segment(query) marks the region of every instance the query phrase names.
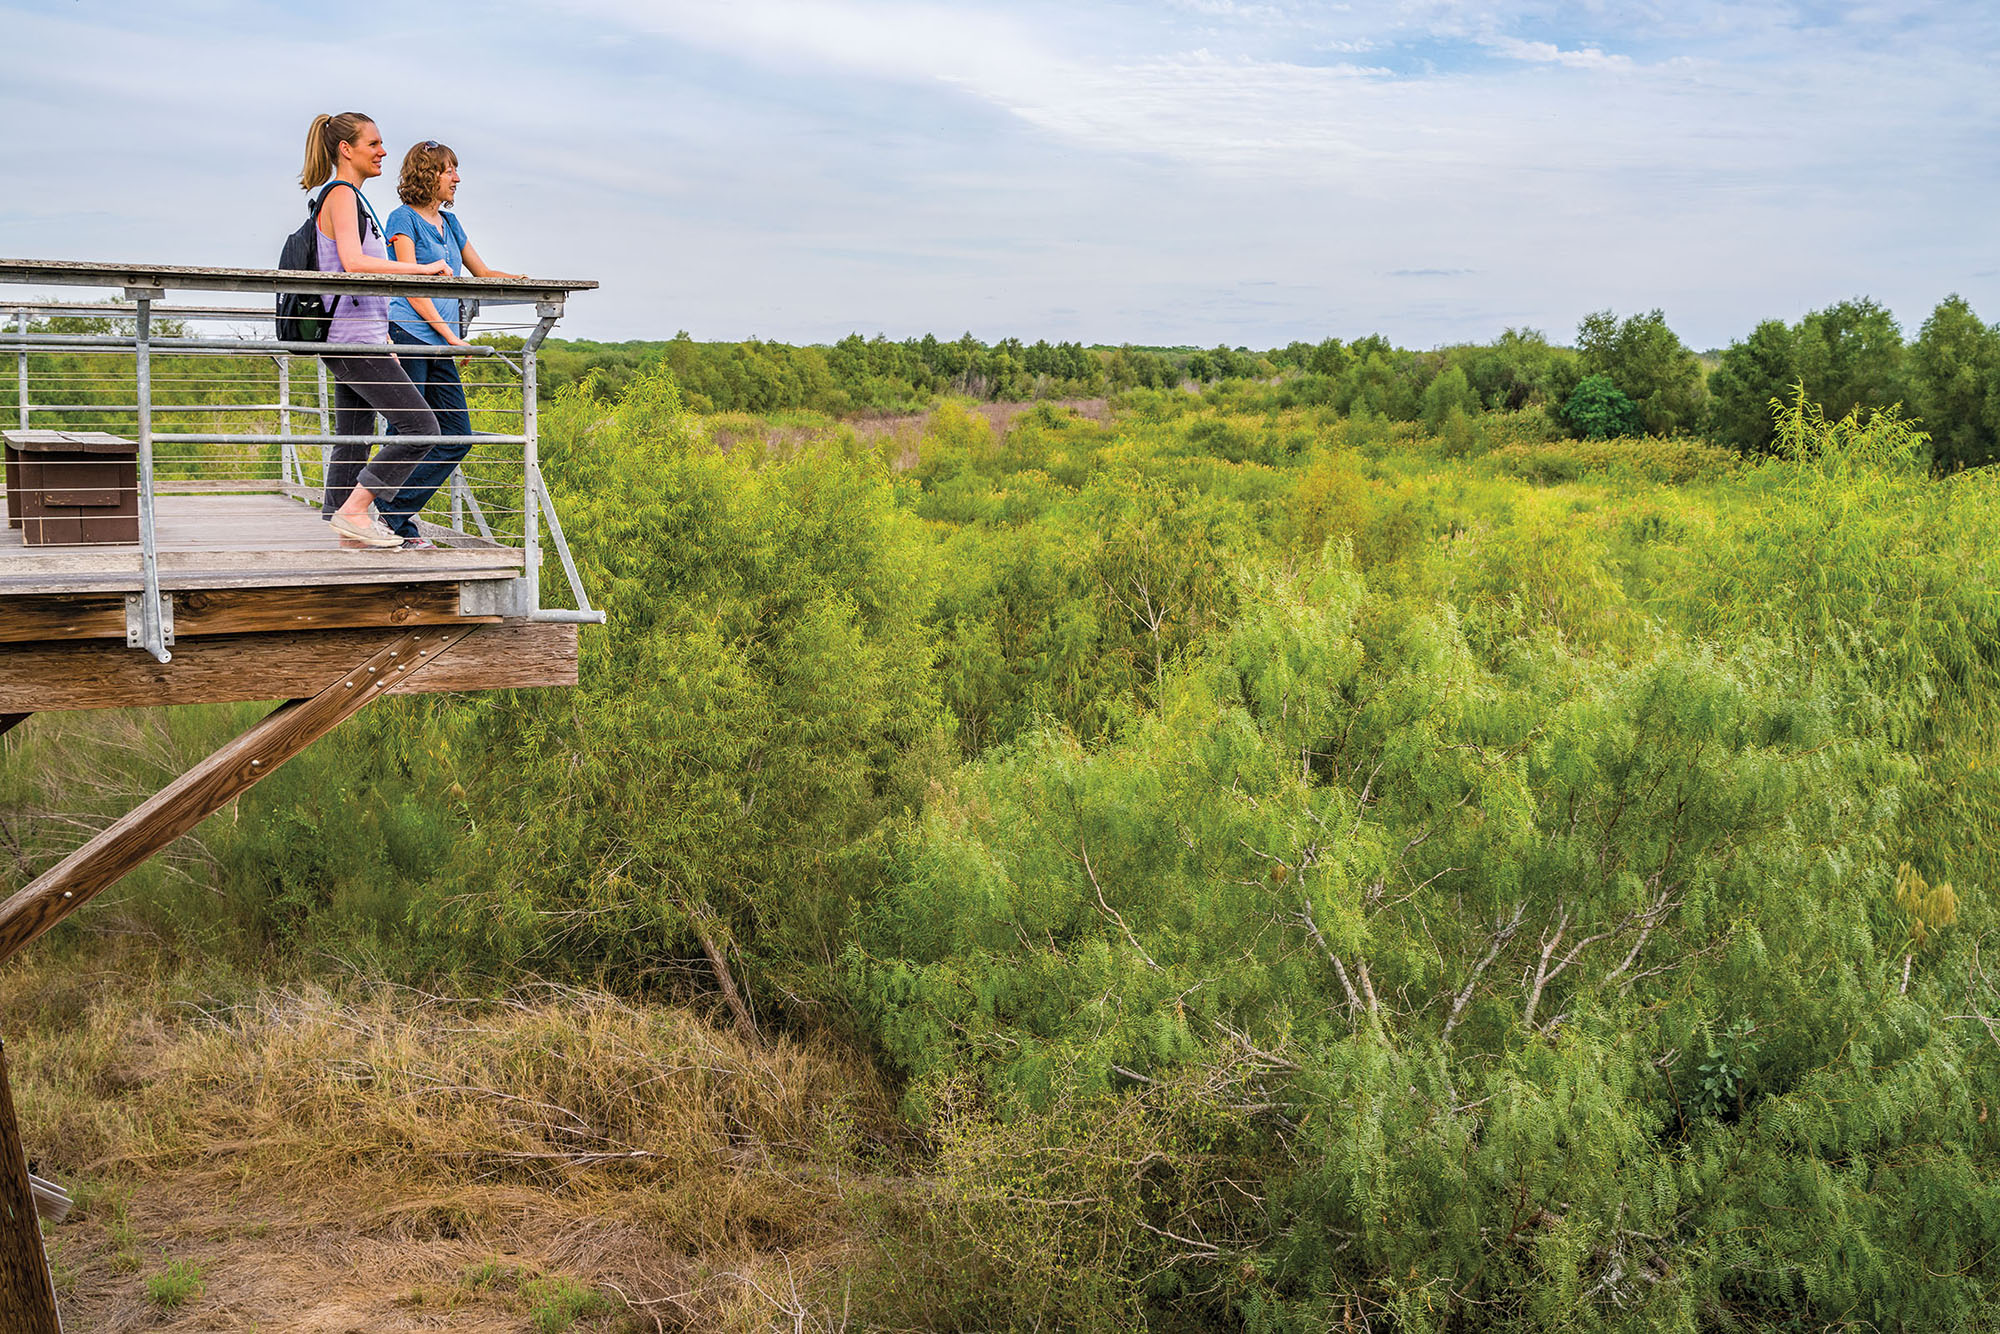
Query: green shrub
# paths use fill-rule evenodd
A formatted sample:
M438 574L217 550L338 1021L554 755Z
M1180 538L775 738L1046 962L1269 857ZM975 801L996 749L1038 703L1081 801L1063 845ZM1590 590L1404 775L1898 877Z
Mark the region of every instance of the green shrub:
M1726 477L1739 465L1733 452L1687 437L1638 437L1609 440L1570 440L1541 443L1513 443L1494 449L1487 457L1503 472L1542 484L1555 484L1623 471L1654 482L1681 485Z
M599 1291L563 1277L532 1279L521 1285L520 1294L528 1305L530 1320L537 1334L566 1334L579 1320L612 1312L616 1309L612 1301Z
M1593 440L1639 435L1644 428L1639 410L1610 377L1602 374L1594 374L1584 378L1576 387L1564 407L1564 415L1574 431L1584 439Z
M1831 1321L1856 1304L1917 1325L1977 1319L1997 1278L1990 1259L2000 1188L1979 1165L2000 1143L1959 1073L1985 1035L1938 1029L1896 988L1903 939L1879 927L1912 757L1848 730L1843 704L1776 645L1741 640L1729 655L1679 647L1621 666L1528 634L1495 667L1482 667L1447 613L1389 615L1336 560L1299 579L1259 581L1227 633L1167 677L1158 708L1097 749L1050 730L971 767L930 808L848 958L858 1004L916 1092L976 1073L1005 1130L982 1179L1009 1181L1007 1209L968 1212L955 1237L1052 1257L1017 1297L1054 1320L1133 1320L1133 1304L1165 1319L1166 1293L1222 1293L1250 1327L1322 1327L1355 1309L1393 1314L1400 1327L1545 1327L1582 1311L1600 1327L1694 1326L1705 1312L1784 1312ZM1181 1231L1134 1193L1047 1171L1117 1120L1130 1093L1185 1081L1251 1126L1246 1163L1167 1158L1175 1201L1261 1199L1236 1232Z

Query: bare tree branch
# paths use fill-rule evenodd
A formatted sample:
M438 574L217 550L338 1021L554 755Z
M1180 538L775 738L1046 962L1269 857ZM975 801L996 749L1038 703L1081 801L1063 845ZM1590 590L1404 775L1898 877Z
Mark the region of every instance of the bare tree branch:
M1441 1034L1442 1038L1449 1038L1460 1020L1474 993L1480 977L1495 960L1520 927L1526 907L1525 902L1516 905L1512 918L1496 929L1487 952L1474 967L1464 986L1457 995Z

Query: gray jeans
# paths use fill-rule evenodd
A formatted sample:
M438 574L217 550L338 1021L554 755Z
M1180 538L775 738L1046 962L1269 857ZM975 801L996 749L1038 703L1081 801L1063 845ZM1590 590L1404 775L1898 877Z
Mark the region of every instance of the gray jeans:
M385 351L382 355L327 356L322 359L334 382L334 435L373 435L373 415L379 411L395 432L370 459L368 445L340 443L331 447L322 507L326 515L338 510L358 485L378 497L399 491L416 465L426 457L438 432L436 417L395 356Z

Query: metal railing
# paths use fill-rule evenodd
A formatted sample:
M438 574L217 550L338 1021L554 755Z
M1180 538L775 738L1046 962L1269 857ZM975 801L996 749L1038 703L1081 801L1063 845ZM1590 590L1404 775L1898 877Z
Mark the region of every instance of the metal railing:
M17 357L14 414L19 430L106 431L136 446L138 594L128 600L128 642L170 662L171 603L161 596L161 496L264 493L307 504L323 501L335 448L383 444L379 434L336 434L338 393L321 358L395 353L399 357L462 359L472 434L424 437L432 448L464 446L469 452L414 520L421 535L442 545L519 552L520 574L463 583L463 610L549 622L602 623L605 614L591 607L540 465L537 396L539 350L563 313L565 297L596 283L109 265L0 259L0 281L55 287L112 288L122 299L0 301L0 351ZM164 304L167 291L450 296L477 302L482 316L468 335L500 335L465 347L287 342L273 338L273 312L238 306ZM566 578L569 606L544 606L541 568L545 530ZM533 320L494 318L490 311L533 307ZM156 416L174 420L177 429L157 430Z

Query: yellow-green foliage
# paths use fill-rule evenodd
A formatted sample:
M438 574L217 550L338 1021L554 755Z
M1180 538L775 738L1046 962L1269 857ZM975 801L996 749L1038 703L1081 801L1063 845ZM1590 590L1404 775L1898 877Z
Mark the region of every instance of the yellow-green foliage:
M1528 480L1543 483L1574 481L1587 476L1624 471L1654 482L1684 484L1726 477L1739 466L1738 455L1731 451L1687 437L1647 437L1604 440L1571 440L1507 444L1492 451L1489 457L1497 467Z
M1932 886L1907 861L1898 866L1894 886L1896 905L1909 916L1912 943L1918 947L1924 946L1935 932L1954 923L1957 918L1957 894L1949 881Z
M620 991L737 989L765 1032L833 1033L894 1080L914 1156L837 1295L884 1328L1974 1329L2000 1322L2000 1042L1999 922L1987 886L2000 882L2000 490L1983 471L1934 480L1922 434L1896 415L1783 413L1778 457L1748 469L1685 439L1555 443L1545 411L1470 414L1451 380L1418 422L1421 362L1383 346L1275 385L1141 390L1109 426L1037 409L1002 434L962 405L941 407L913 452L862 450L847 431L787 438L786 449L719 448L664 376L639 375L617 402L569 392L546 409L544 463L609 630L587 634L577 691L380 707L198 833L200 850L126 894L120 921L294 960L334 946L406 975L543 973ZM366 1008L323 1023L307 990L220 1025L201 1062L203 1119L167 1124L48 1094L55 1118L107 1152L202 1154L193 1125L255 1123L304 1162L317 1135L348 1134L413 1176L450 1178L437 1127L509 1148L570 1133L472 1094L420 1088L395 1049L368 1052L396 1104L348 1089L336 1061L373 1040ZM592 1111L592 1126L694 1172L707 1149L672 1158L669 1112L618 1091L714 1058L595 1009L420 1048L454 1083ZM75 839L63 802L110 813L115 795L232 721L211 713L140 746L114 723L33 723L7 740L0 788L19 877ZM242 1056L276 1012L299 1041L249 1088ZM545 1055L598 1044L596 1024L622 1035L597 1074ZM763 1137L837 1134L811 1120L763 1122L730 1103Z

